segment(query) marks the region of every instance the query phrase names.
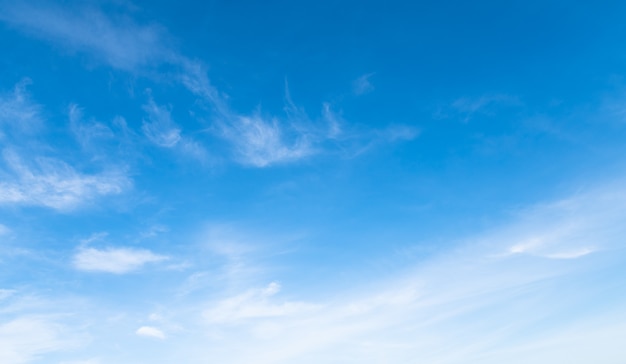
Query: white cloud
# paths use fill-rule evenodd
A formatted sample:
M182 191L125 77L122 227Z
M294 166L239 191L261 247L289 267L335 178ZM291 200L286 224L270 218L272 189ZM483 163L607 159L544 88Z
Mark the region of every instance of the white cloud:
M149 337L158 339L163 340L166 338L165 334L159 329L154 327L148 326L143 326L136 330L136 335L145 337Z
M238 295L222 300L212 307L203 312L203 317L208 321L212 323L230 324L253 319L279 317L296 315L314 311L320 307L317 305L301 302L293 302L289 301L280 303L275 303L270 299L279 292L281 287L278 283L273 282L263 289L254 289Z
M72 344L67 340L67 336L63 327L53 322L41 317L29 316L23 316L0 324L0 362L14 364L28 363L32 362L45 354L69 348Z
M265 120L256 114L251 116L236 116L230 122L221 124L221 135L233 144L238 159L241 163L257 167L265 167L273 164L291 162L304 158L314 153L309 138L306 134L293 133L293 135L288 135L277 119Z
M220 298L193 304L205 307L201 313L206 322L203 340L210 340L220 349L195 349L200 343L188 336L189 358L211 356L229 364L250 363L316 363L338 360L349 363L409 362L419 361L445 364L472 363L499 363L503 361L545 363L566 361L566 356L591 358L593 350L582 344L586 337L594 347L610 351L601 358L620 358L619 332L623 330L624 304L626 296L614 292L615 287L620 284L625 258L623 239L626 229L623 223L626 213L626 196L623 192L623 183L617 183L551 203L538 205L515 212L511 221L503 227L477 236L442 253L421 261L407 272L390 272L390 279L356 281L348 287L336 286L329 282L320 284L320 289L332 298L317 297L313 303L292 298L285 299L277 283ZM601 311L589 305L591 301L601 304ZM521 246L514 255L509 250L516 245ZM191 317L187 329L195 328ZM593 252L593 259L584 258Z
M149 76L155 78L170 77L184 85L190 92L207 102L216 113L217 124L212 129L232 147L234 159L241 164L257 167L266 167L277 164L293 163L317 154L325 148L328 140L338 141L338 137L342 132L340 118L324 104L322 117L328 124L327 131L309 120L304 112L294 113L288 112L297 109L287 94L287 120L234 111L228 106L227 99L211 83L206 74L206 67L200 62L185 57L169 45L167 31L156 25L141 25L124 16L107 16L92 4L75 7L71 10L44 3L35 4L7 2L2 8L4 15L0 17L5 22L34 36L60 44L74 51L82 51L116 68ZM184 136L183 130L172 121L169 111L151 101L145 108L149 115L149 121L144 121L142 129L147 138L156 145L167 148L174 148L202 162L208 160L208 153L200 143ZM368 78L373 74L368 74L360 77L355 83L355 92L364 93L373 90ZM101 124L92 124L90 132L105 132ZM160 66L167 66L169 73L152 72ZM370 133L363 133L359 138L368 138ZM394 140L407 140L407 138L390 138ZM84 130L77 133L84 137Z
M588 360L595 348L604 350L601 359L621 358L620 333L624 331L625 296L614 289L621 285L625 256L623 239L626 229L621 223L626 215L626 197L621 182L553 203L538 205L516 212L511 222L499 229L476 236L467 243L420 261L408 270L387 271L388 278L358 280L343 284L324 277L316 287L301 286L291 292L275 282L260 287L246 278L229 281L213 281L208 290L159 302L146 324L138 329L128 315L118 322L125 322L105 333L94 329L95 342L111 340L124 331L158 339L167 336L175 345L165 347L157 355L195 364L210 357L219 362L231 364L256 363L321 363L339 359L347 363L422 362L447 364L478 363L525 362L541 363L562 362L570 355ZM221 228L204 241L222 254L234 257L259 253L245 237ZM597 246L592 259L544 259L550 255L578 255L583 241ZM121 350L128 350L128 360L145 361L146 349L118 341ZM518 254L509 254L510 247L534 240ZM206 275L216 275L215 260L211 259ZM97 326L107 319L101 318L92 325ZM101 260L114 260L109 254ZM175 337L165 334L176 331Z
M92 200L99 196L119 194L128 188L131 184L128 178L119 173L99 174L95 175L81 174L64 162L53 158L36 158L33 164L27 164L13 151L4 149L3 156L5 161L9 168L10 175L5 172L5 180L0 183L0 204L36 205L43 206L59 210L71 210Z
M626 194L614 185L606 185L595 189L579 193L569 198L517 211L518 222L505 228L493 232L491 236L485 238L488 244L498 245L505 237L508 244L503 255L529 255L555 259L571 259L580 258L598 252L615 249L619 246L622 234L626 233L626 228L622 228L621 220L626 214Z
M167 257L155 254L148 250L127 248L107 248L103 249L89 248L80 248L73 259L73 264L76 269L91 272L102 272L118 274L122 274L127 273L141 269L146 264L164 261Z
M215 355L229 363L313 363L326 362L339 357L346 363L407 362L416 361L453 364L460 363L497 363L510 356L517 357L516 353L534 358L536 363L550 363L544 353L562 346L544 339L557 340L564 343L580 340L588 330L584 328L585 314L566 311L596 294L592 292L580 292L578 283L575 290L554 290L571 282L567 275L554 276L555 266L546 269L529 260L519 264L513 260L481 262L480 256L468 257L455 256L434 262L408 276L376 284L365 284L360 288L374 292L356 296L354 292L341 295L339 301L308 309L289 310L279 303L272 305L264 303L265 297L258 291L253 295L242 295L219 303L218 308L203 312L212 327L217 324L238 324L236 332L219 331L216 341L224 352L206 350L204 355ZM595 330L604 337L611 337L606 333L615 332L615 325L595 323ZM614 355L620 353L615 339L608 346ZM554 319L549 329L541 326L546 319ZM543 341L545 347L533 350L532 346ZM246 351L236 351L236 347L246 347ZM552 357L564 359L563 354Z
M24 90L27 80L16 85L14 92L9 96L0 96L0 140L3 132L10 133L9 143L15 146L6 146L2 151L2 160L4 167L0 166L0 204L34 205L43 206L59 210L70 210L89 202L100 196L119 194L131 185L130 180L119 171L110 171L98 174L85 174L81 173L65 162L56 158L39 156L34 153L35 148L42 148L47 151L53 148L36 140L29 135L41 131L42 121L40 106L30 100ZM84 146L92 144L93 138L113 137L111 130L99 123L86 124L81 122L82 112L76 105L72 105L69 111L70 125L77 139Z
M221 223L213 223L203 228L197 235L195 244L203 253L188 262L183 262L181 267L193 269L178 288L178 295L182 297L207 291L226 282L234 288L244 290L259 279L267 274L269 268L264 257L271 255L276 246L285 246L286 238L274 235L268 236L262 231L257 230L251 231L241 226ZM210 264L207 268L204 264Z

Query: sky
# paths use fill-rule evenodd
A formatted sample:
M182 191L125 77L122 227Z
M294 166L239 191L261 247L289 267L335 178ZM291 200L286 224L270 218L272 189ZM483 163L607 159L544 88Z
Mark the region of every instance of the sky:
M626 3L569 1L243 1L0 1L0 362L8 364L279 363L451 364L532 363L622 363L626 353L626 119Z

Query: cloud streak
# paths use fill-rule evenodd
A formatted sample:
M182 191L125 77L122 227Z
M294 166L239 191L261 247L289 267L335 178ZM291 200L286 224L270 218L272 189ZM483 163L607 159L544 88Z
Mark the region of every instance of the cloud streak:
M141 67L153 67L171 59L175 56L162 42L166 35L162 28L154 25L139 26L127 17L120 15L115 19L111 19L95 9L81 4L68 11L54 4L43 2L16 2L2 1L0 5L0 19L10 25L42 39L62 44L72 50L85 52L95 55L97 59L101 59L116 68L131 71L137 70Z
M374 86L371 84L370 79L375 73L368 73L357 78L353 83L353 93L358 96L369 93L374 91Z
M565 354L587 359L594 356L583 343L588 342L607 351L601 358L621 358L620 333L623 329L625 295L609 292L621 285L625 254L621 238L626 229L617 223L626 217L626 196L621 183L615 183L549 203L537 205L515 211L506 226L476 236L406 270L390 272L390 278L356 282L349 287L336 285L332 282L319 282L327 296L308 295L307 299L297 298L296 287L284 289L275 281L262 286L249 277L235 276L235 280L214 280L210 290L164 298L157 305L163 315L149 317L159 325L120 325L96 338L105 341L124 333L169 342L167 354L189 363L201 363L206 356L228 364L259 363L311 363L328 362L338 358L347 363L405 362L418 361L445 364L476 363L499 363L503 361L547 363L565 361ZM139 270L147 265L162 262L164 257L147 250L124 248L83 248L78 250L74 258L74 268L87 271L121 274ZM259 253L231 235L218 231L203 241L217 253L229 256L254 255ZM589 308L588 301L605 298L601 313ZM530 241L530 237L542 237L518 252L510 253L511 247ZM590 241L594 247L593 253L582 250ZM102 318L95 320L98 326L111 323ZM140 349L128 360L143 357ZM123 316L123 321L142 320L136 317ZM217 275L213 259L210 274ZM177 333L168 336L163 327Z
M55 157L48 157L55 146L40 143L41 136L45 134L45 125L40 106L31 100L25 88L30 81L26 80L17 84L12 93L0 95L0 140L7 136L1 153L0 166L0 205L42 206L60 211L69 211L88 204L100 197L118 195L129 189L132 183L120 168L112 168L100 173L82 173L65 161ZM69 118L71 131L84 149L92 149L96 140L113 139L114 135L111 129L103 124L95 122L82 123L82 112L78 106L72 104L69 109Z
M68 348L71 344L64 338L65 334L62 326L41 317L33 316L22 316L6 322L0 323L0 361L4 363L20 364L32 362L41 356L48 353L57 351Z
M143 249L121 248L109 248L99 249L86 247L88 248L80 248L73 259L73 264L76 269L89 272L97 272L119 274L126 274L140 269L144 266L150 263L159 263L169 258L155 254L148 250Z
M511 222L505 226L463 241L451 249L404 272L395 272L390 279L359 283L357 287L339 288L335 295L314 302L281 298L283 292L277 282L193 305L200 305L204 326L186 320L186 330L205 333L220 349L199 349L201 342L184 335L179 338L188 344L190 361L196 356L211 356L230 364L249 363L320 363L340 358L348 363L409 362L414 360L442 364L479 363L498 363L510 359L517 363L532 361L540 363L558 362L570 357L592 357L584 344L586 340L608 351L603 358L619 358L622 352L616 333L624 329L621 319L625 314L622 309L626 296L608 293L621 283L620 275L626 256L621 238L626 231L618 222L626 218L626 196L619 182L550 203L537 205L515 212ZM602 314L588 308L588 301L608 296ZM528 237L539 237L525 248L512 254L511 249L523 242L532 241Z
M208 322L224 324L230 324L248 320L299 315L315 311L319 306L302 302L292 302L274 303L269 300L280 291L281 287L277 282L273 282L263 289L256 289L250 290L242 294L222 300L212 307L203 312L203 316Z
M455 100L447 107L439 109L434 116L437 118L459 117L464 122L468 122L478 116L493 116L497 110L506 107L515 107L523 104L517 97L509 95L508 94L487 94L477 97L462 97Z

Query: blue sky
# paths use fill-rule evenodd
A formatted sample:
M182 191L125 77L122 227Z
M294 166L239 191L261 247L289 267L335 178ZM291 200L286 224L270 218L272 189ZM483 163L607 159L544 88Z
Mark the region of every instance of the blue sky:
M626 334L626 187L626 52L623 2L528 1L524 2L396 1L136 2L96 1L0 1L0 357L1 363L105 364L110 363L556 363L620 363L626 353L621 340Z

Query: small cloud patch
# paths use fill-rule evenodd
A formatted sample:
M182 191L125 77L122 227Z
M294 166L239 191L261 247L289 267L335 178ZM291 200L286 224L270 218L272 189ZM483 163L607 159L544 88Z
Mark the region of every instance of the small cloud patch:
M370 81L370 77L374 75L374 73L368 73L357 78L353 83L353 90L354 94L358 96L361 95L372 92L374 90L374 86L372 85Z
M119 248L106 248L101 250L94 248L81 248L75 256L73 263L75 268L79 270L93 272L101 272L117 274L123 274L138 270L148 263L156 263L167 259L167 257L155 254L148 250L141 249Z
M166 337L163 331L154 327L148 326L143 326L136 330L136 335L144 337L154 338L157 339L164 340Z

